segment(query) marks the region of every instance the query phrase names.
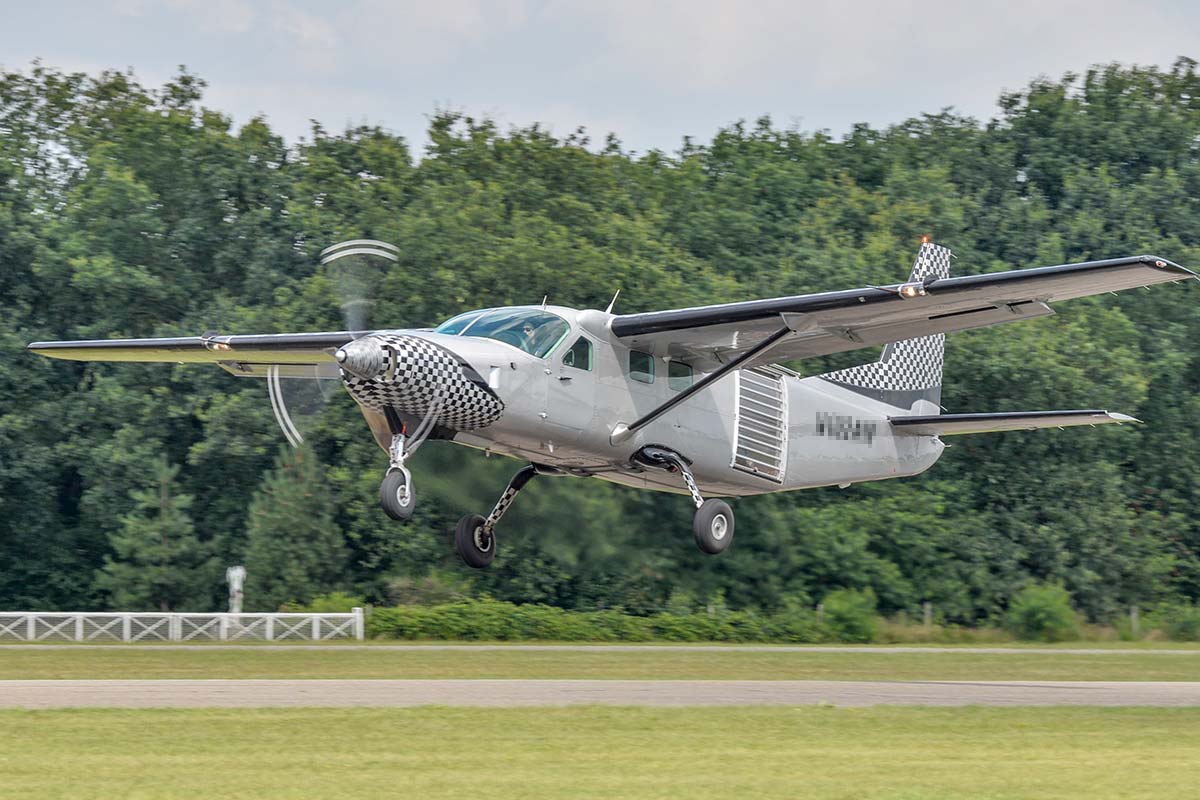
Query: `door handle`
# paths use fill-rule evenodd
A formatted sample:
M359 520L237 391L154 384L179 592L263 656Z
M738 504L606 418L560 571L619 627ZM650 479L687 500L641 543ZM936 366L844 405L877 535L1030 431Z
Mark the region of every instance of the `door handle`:
M573 377L567 376L560 376L558 379L561 381L571 381Z

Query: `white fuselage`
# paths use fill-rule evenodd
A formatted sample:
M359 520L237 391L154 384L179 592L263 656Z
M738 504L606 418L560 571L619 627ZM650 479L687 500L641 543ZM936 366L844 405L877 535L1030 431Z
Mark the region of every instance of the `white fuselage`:
M705 494L738 496L907 476L922 472L936 461L944 446L933 436L894 435L888 416L937 412L936 407L895 408L816 377L802 378L781 368L733 372L693 395L622 442L614 443L613 430L618 423L629 424L673 397L683 386L670 384L666 361L657 356L652 383L630 379L630 350L608 332L608 313L547 307L570 323L570 331L542 359L504 341L413 330L380 333L420 337L450 352L472 367L504 404L503 414L485 427L454 433L452 441L536 463L549 465L636 487L685 493L680 475L630 464L633 453L650 444L674 450L688 459L699 486ZM563 364L563 355L582 336L591 342L594 355L590 371Z

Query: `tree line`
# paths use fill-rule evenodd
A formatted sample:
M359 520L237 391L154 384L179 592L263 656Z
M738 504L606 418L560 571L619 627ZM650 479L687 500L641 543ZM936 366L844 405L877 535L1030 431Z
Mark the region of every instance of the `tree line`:
M345 392L331 398L299 451L282 450L264 384L201 366L61 363L23 352L33 340L343 329L345 279L317 262L320 249L349 238L376 238L398 245L400 262L372 276L368 303L355 310L377 327L426 326L470 308L541 301L602 309L620 287L619 313L863 286L903 279L924 233L953 248L957 275L1150 252L1200 266L1200 82L1195 61L1181 57L1168 69L1102 65L1003 94L995 117L983 122L942 110L879 129L860 124L844 135L781 128L767 118L729 125L704 144L686 138L675 152L631 152L613 135L594 142L584 130L558 136L538 125L501 131L492 121L445 112L432 116L423 150L379 127L325 128L289 145L260 118L239 126L203 102L204 81L184 70L162 87L144 88L132 73L68 74L41 66L0 74L0 600L12 609L221 608L225 565L247 565L246 608L266 609L337 590L382 603L461 595L648 614L692 598L771 613L814 604L835 589L872 590L884 612L912 612L931 601L948 622L970 624L999 617L1023 586L1059 581L1091 620L1106 620L1127 606L1192 600L1200 594L1200 398L1200 288L1190 283L1064 303L1052 318L949 337L943 403L951 412L1096 407L1132 413L1145 425L957 437L936 467L919 478L738 500L738 543L721 558L705 558L690 544L687 500L582 480L534 484L504 520L497 563L476 574L455 563L448 536L460 514L488 509L517 463L431 442L412 461L423 500L411 525L391 524L377 507L376 486L386 461ZM862 351L793 364L812 374L873 358Z

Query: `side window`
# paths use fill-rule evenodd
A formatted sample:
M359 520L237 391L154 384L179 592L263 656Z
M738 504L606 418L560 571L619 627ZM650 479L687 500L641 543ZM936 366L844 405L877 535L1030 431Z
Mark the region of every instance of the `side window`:
M668 384L670 389L674 391L682 391L690 387L693 382L693 370L690 365L676 361L670 361L668 365Z
M650 384L654 382L654 362L653 358L650 354L638 351L630 351L629 358L629 371L630 377L634 380L645 383Z
M579 337L563 357L563 364L567 366L590 371L592 368L592 345L590 341L584 337Z

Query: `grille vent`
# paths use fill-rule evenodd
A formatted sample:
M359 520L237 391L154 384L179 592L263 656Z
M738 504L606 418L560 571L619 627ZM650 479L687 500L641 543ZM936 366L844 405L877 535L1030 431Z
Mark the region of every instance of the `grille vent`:
M737 371L737 405L733 468L777 482L782 483L786 467L787 425L787 407L785 387L780 373L768 367L742 370Z

